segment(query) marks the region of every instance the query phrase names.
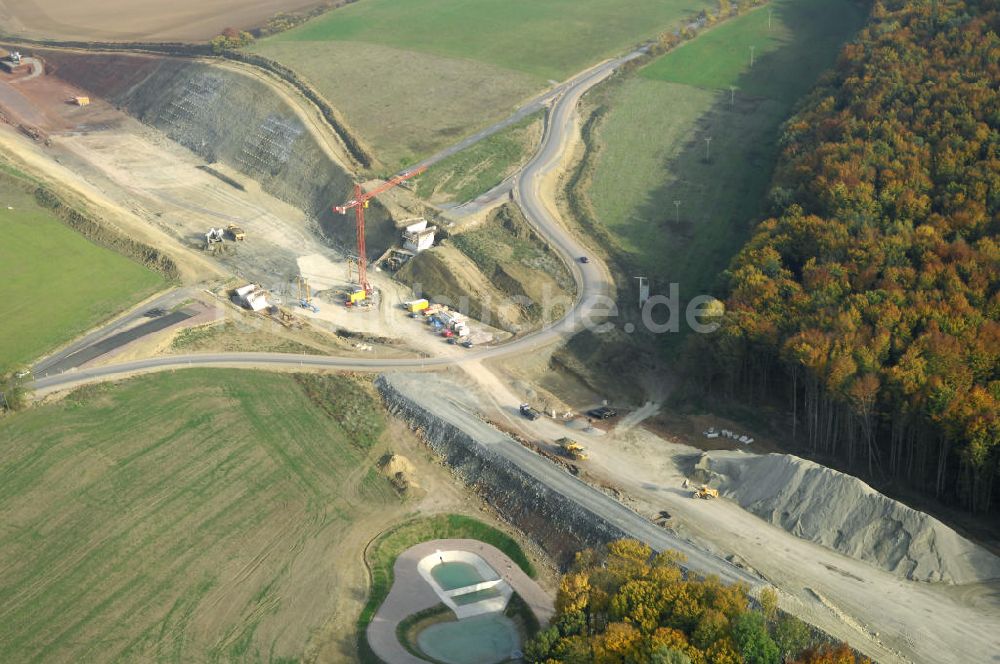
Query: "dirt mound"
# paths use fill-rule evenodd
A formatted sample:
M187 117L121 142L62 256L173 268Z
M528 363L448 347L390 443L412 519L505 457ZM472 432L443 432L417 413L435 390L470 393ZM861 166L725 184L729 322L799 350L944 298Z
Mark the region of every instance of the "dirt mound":
M393 454L381 462L381 471L386 478L390 481L397 490L404 493L420 486L416 481L416 470L412 463L405 456Z
M968 583L1000 577L1000 559L966 539L938 520L881 494L859 479L792 455L774 454L755 456L737 452L714 452L701 458L696 467L701 475L746 509L802 538L813 541L911 580Z

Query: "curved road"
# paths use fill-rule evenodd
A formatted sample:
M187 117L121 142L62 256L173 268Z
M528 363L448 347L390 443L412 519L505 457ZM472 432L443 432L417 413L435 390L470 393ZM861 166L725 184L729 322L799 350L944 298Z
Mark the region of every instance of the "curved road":
M529 222L556 250L565 260L578 287L575 304L563 318L533 333L500 345L480 348L457 359L453 357L390 359L247 352L209 353L156 357L85 369L71 370L61 374L37 378L29 387L39 392L49 392L80 384L118 378L134 374L193 367L273 368L277 369L322 368L377 372L433 368L492 358L529 353L569 337L586 325L594 324L607 313L612 283L607 266L595 256L586 266L577 260L587 252L581 242L572 236L545 204L540 192L542 180L558 168L571 137L578 101L588 90L611 75L620 65L643 54L642 48L628 55L602 63L570 81L548 114L544 135L538 151L516 178L515 196Z

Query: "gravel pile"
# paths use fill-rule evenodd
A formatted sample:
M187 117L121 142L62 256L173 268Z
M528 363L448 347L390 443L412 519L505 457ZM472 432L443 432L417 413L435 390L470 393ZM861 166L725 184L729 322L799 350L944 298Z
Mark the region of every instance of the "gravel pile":
M736 452L714 452L699 459L697 473L746 509L800 537L820 544L912 580L962 584L1000 577L1000 558L964 538L940 521L885 496L857 478L795 456L782 454L752 455Z

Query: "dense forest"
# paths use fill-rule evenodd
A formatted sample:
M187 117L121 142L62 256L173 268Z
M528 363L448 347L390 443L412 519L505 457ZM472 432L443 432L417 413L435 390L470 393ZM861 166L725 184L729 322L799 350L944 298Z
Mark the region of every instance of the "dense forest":
M777 596L771 588L762 591L758 608L751 608L745 586L721 584L717 579L686 578L679 566L683 557L674 551L654 555L648 546L632 539L613 542L604 551L588 550L578 554L575 563L561 581L553 624L525 645L525 660L536 663L643 664L774 664L784 661L806 664L855 664L858 660L848 646L818 641L806 624L777 610Z
M728 270L727 312L719 332L693 341L699 356L715 358L701 369L706 386L752 402L778 401L792 414L791 435L815 454L833 455L878 480L899 480L977 512L996 511L1000 466L1000 246L1000 37L1000 0L888 0L874 4L870 21L857 40L844 48L836 66L786 125L770 198L772 217L761 223Z

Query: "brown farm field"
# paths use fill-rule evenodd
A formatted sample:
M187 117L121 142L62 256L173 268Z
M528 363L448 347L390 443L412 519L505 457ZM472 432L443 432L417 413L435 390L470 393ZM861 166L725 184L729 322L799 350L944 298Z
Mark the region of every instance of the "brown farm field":
M0 32L24 37L47 39L110 41L201 41L210 39L227 27L246 29L260 25L276 13L307 9L323 3L317 0L259 0L252 2L237 0L177 0L167 3L157 0L0 0Z

